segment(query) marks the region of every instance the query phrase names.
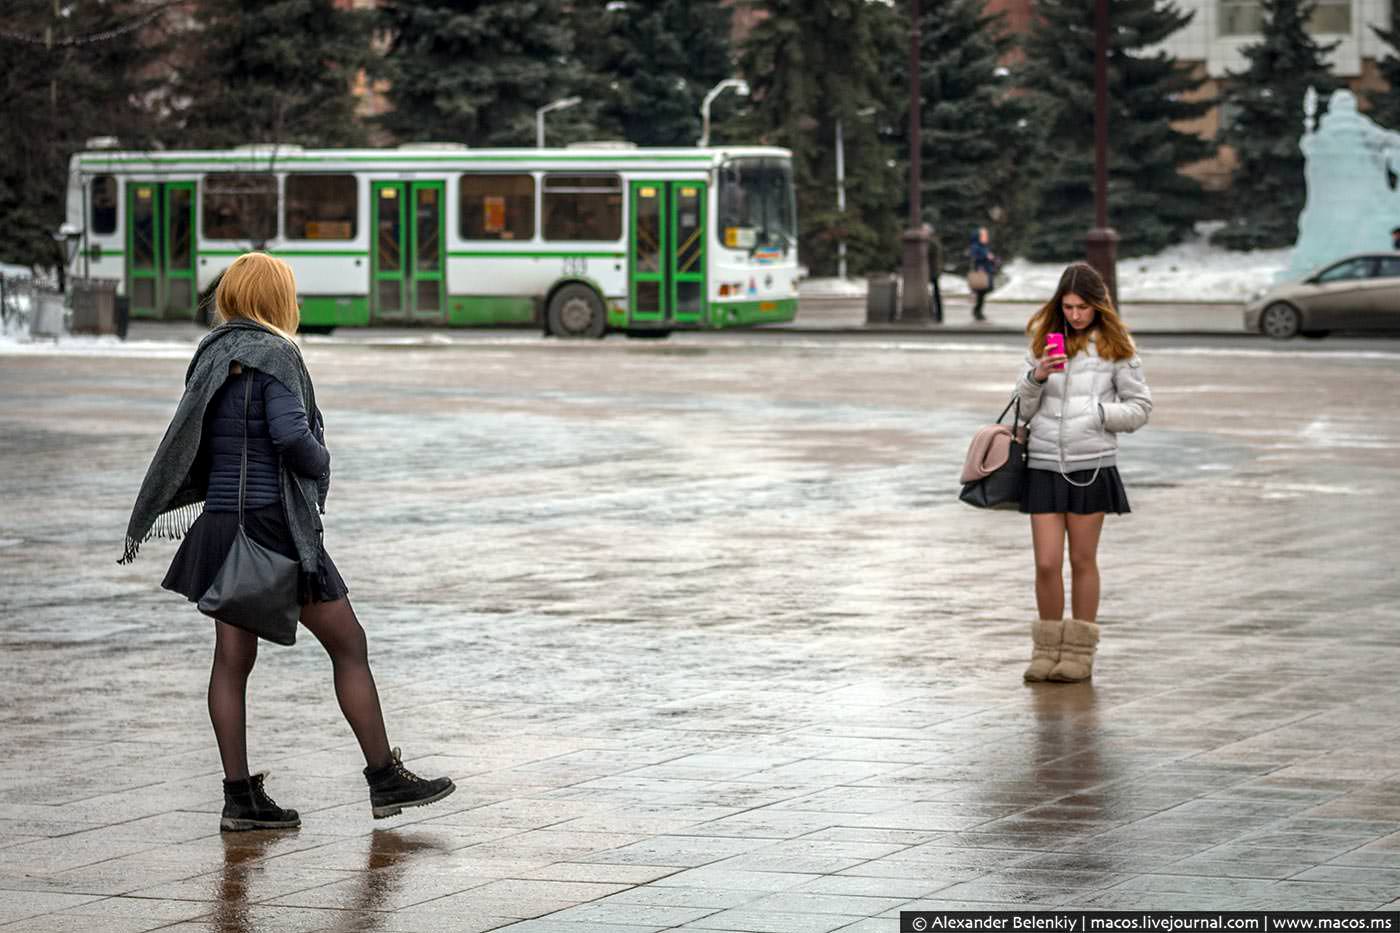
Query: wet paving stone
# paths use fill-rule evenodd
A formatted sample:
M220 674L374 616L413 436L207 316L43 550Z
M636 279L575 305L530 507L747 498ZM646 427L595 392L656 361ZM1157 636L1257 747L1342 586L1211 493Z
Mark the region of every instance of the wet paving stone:
M453 775L459 791L437 806L372 821L355 743L336 706L327 662L314 640L261 651L250 688L250 749L279 801L302 811L300 832L220 835L220 768L204 710L211 640L207 621L157 586L174 545L153 540L129 568L114 564L129 504L176 400L189 346L135 344L100 355L0 355L0 666L10 699L0 716L0 930L124 932L129 930L645 933L666 929L752 933L894 933L902 909L1395 909L1400 872L1400 562L1382 543L1400 523L1400 353L1297 353L1272 348L1147 350L1157 408L1148 429L1123 441L1121 468L1135 512L1108 521L1101 552L1103 644L1092 685L1023 685L1033 607L1029 532L1021 515L977 512L956 502L956 479L971 432L997 413L1020 369L1020 351L988 343L688 338L648 347L616 341L585 345L483 337L441 349L315 341L306 347L336 460L326 536L367 632L392 738L415 770Z

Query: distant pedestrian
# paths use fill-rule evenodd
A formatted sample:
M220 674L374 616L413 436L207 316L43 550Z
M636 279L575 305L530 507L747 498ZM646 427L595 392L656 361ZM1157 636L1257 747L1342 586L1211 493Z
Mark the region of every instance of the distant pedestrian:
M1074 263L1064 271L1052 299L1031 318L1026 329L1030 336L1029 367L1016 384L1022 415L1029 427L1027 480L1020 511L1030 514L1035 563L1035 591L1040 620L1033 624L1033 655L1025 680L1073 682L1090 679L1100 632L1096 622L1100 591L1097 551L1105 513L1126 514L1131 510L1116 466L1117 434L1135 431L1147 423L1153 402L1132 337L1116 311L1102 277L1086 263ZM1063 562L1066 536L1070 552L1073 618L1064 620Z
M1392 245L1392 249L1400 252L1400 226L1391 229Z
M300 622L316 636L331 657L338 702L364 753L373 815L377 818L442 799L456 789L450 779L423 780L402 766L398 749L389 747L378 694L368 661L366 637L347 597L348 587L323 547L321 518L330 481L330 459L309 373L293 337L300 320L291 268L281 260L256 252L240 256L221 276L214 298L219 324L202 340L188 368L183 397L146 474L129 522L122 563L130 563L149 536L184 538L161 585L196 602L209 590L242 527L249 540L300 564ZM265 791L262 774L250 774L246 745L246 686L260 647L256 634L217 620L208 706L225 774L221 830L286 829L301 825L297 811L279 807Z
M980 226L973 234L969 247L970 264L969 287L975 297L972 313L974 321L985 321L983 306L986 295L995 287L995 275L999 264L996 256L991 250L988 229Z

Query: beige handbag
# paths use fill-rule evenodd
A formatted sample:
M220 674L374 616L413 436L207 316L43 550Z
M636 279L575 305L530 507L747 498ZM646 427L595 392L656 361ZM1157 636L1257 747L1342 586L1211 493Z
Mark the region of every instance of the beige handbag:
M974 269L967 275L967 281L969 288L972 292L980 292L990 290L990 275L984 270L978 269Z

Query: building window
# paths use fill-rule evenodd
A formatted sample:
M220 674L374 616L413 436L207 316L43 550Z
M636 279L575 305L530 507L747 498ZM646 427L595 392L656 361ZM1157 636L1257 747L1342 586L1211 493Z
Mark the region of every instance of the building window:
M274 238L277 233L277 178L271 174L232 173L206 175L202 193L203 237L207 239L263 241Z
M1257 34L1261 31L1263 20L1263 12L1259 0L1220 0L1219 11L1219 35L1224 36L1233 36Z
M1224 36L1252 36L1263 32L1264 12L1260 0L1219 0L1219 35ZM1308 25L1309 32L1317 34L1342 34L1349 35L1352 31L1352 0L1317 0Z
M95 177L91 184L91 233L97 235L114 233L117 225L118 183L113 175L101 175Z
M286 238L302 240L350 240L355 238L358 206L358 189L354 175L308 174L304 175L289 175L286 180L284 224Z
M472 174L460 176L459 205L459 230L463 240L532 240L535 228L535 181L531 175Z
M545 239L561 241L616 241L622 236L622 189L620 177L616 175L573 175L551 174L544 177L543 223Z
M1318 0L1309 21L1309 31L1318 34L1340 34L1349 35L1352 31L1352 0Z

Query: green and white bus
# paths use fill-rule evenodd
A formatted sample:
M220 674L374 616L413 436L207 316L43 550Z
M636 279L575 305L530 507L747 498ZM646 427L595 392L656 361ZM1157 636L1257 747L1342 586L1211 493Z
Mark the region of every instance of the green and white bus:
M73 276L115 279L133 318L195 319L202 291L241 252L261 248L292 263L298 283L305 329L379 325L533 325L561 337L599 337L611 330L643 335L794 320L800 274L791 154L778 148L639 149L617 144L548 149L477 150L454 144L421 144L394 149L318 150L261 144L224 151L85 151L71 158L65 229L78 239L69 270Z

